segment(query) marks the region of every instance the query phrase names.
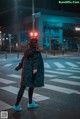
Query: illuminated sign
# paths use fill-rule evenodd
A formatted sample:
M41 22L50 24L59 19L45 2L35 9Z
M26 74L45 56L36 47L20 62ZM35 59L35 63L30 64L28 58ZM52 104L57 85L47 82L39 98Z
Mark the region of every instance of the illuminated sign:
M80 31L80 27L75 27L76 32L77 31Z

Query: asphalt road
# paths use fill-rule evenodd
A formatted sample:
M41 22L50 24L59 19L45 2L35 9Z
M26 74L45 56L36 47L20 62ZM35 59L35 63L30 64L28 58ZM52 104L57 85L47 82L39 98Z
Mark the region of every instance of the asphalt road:
M14 60L0 61L0 111L2 114L2 111L7 111L8 113L8 119L49 119L80 119L80 57L76 58L76 57L63 57L61 58L48 58L44 59L45 75L45 86L42 88L35 88L33 99L35 101L39 104L39 107L35 109L29 110L27 108L28 99L27 94L27 87L23 97L20 104L22 105L23 111L21 112L15 112L12 108L12 107L15 103L16 97L20 86L20 82L21 70L20 71L16 71L14 70L15 66L19 63L19 60ZM1 117L1 114L0 115Z

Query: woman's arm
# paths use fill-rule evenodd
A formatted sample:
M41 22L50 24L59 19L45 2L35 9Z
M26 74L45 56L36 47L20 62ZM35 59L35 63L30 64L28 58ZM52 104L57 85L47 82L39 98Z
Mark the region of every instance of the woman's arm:
M23 64L24 56L23 56L20 63L15 67L16 72L17 71L21 69Z

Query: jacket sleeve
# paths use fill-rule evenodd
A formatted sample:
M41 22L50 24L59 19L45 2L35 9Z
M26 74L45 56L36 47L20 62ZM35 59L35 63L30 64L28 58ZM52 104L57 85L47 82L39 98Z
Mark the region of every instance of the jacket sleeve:
M21 61L15 68L16 71L20 70L22 68L24 57L22 57Z

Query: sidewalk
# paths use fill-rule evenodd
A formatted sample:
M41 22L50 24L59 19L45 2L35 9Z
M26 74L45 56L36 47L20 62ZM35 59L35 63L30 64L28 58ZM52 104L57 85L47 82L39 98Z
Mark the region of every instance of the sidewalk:
M0 61L13 60L20 60L22 58L23 54L24 53L1 53L0 56Z
M0 61L13 60L20 60L22 58L23 54L24 53L0 53ZM48 58L46 59L50 58L54 58L67 57L69 56L70 57L74 56L77 57L75 56L79 57L80 56L80 52L70 52L62 54L57 54L53 55L55 54L49 54L48 52L47 57L45 53L41 53L43 58Z
M47 56L45 53L42 53L42 56L45 58L57 58L61 57L72 56L72 54L57 54L53 55L55 54L49 54L48 52Z

